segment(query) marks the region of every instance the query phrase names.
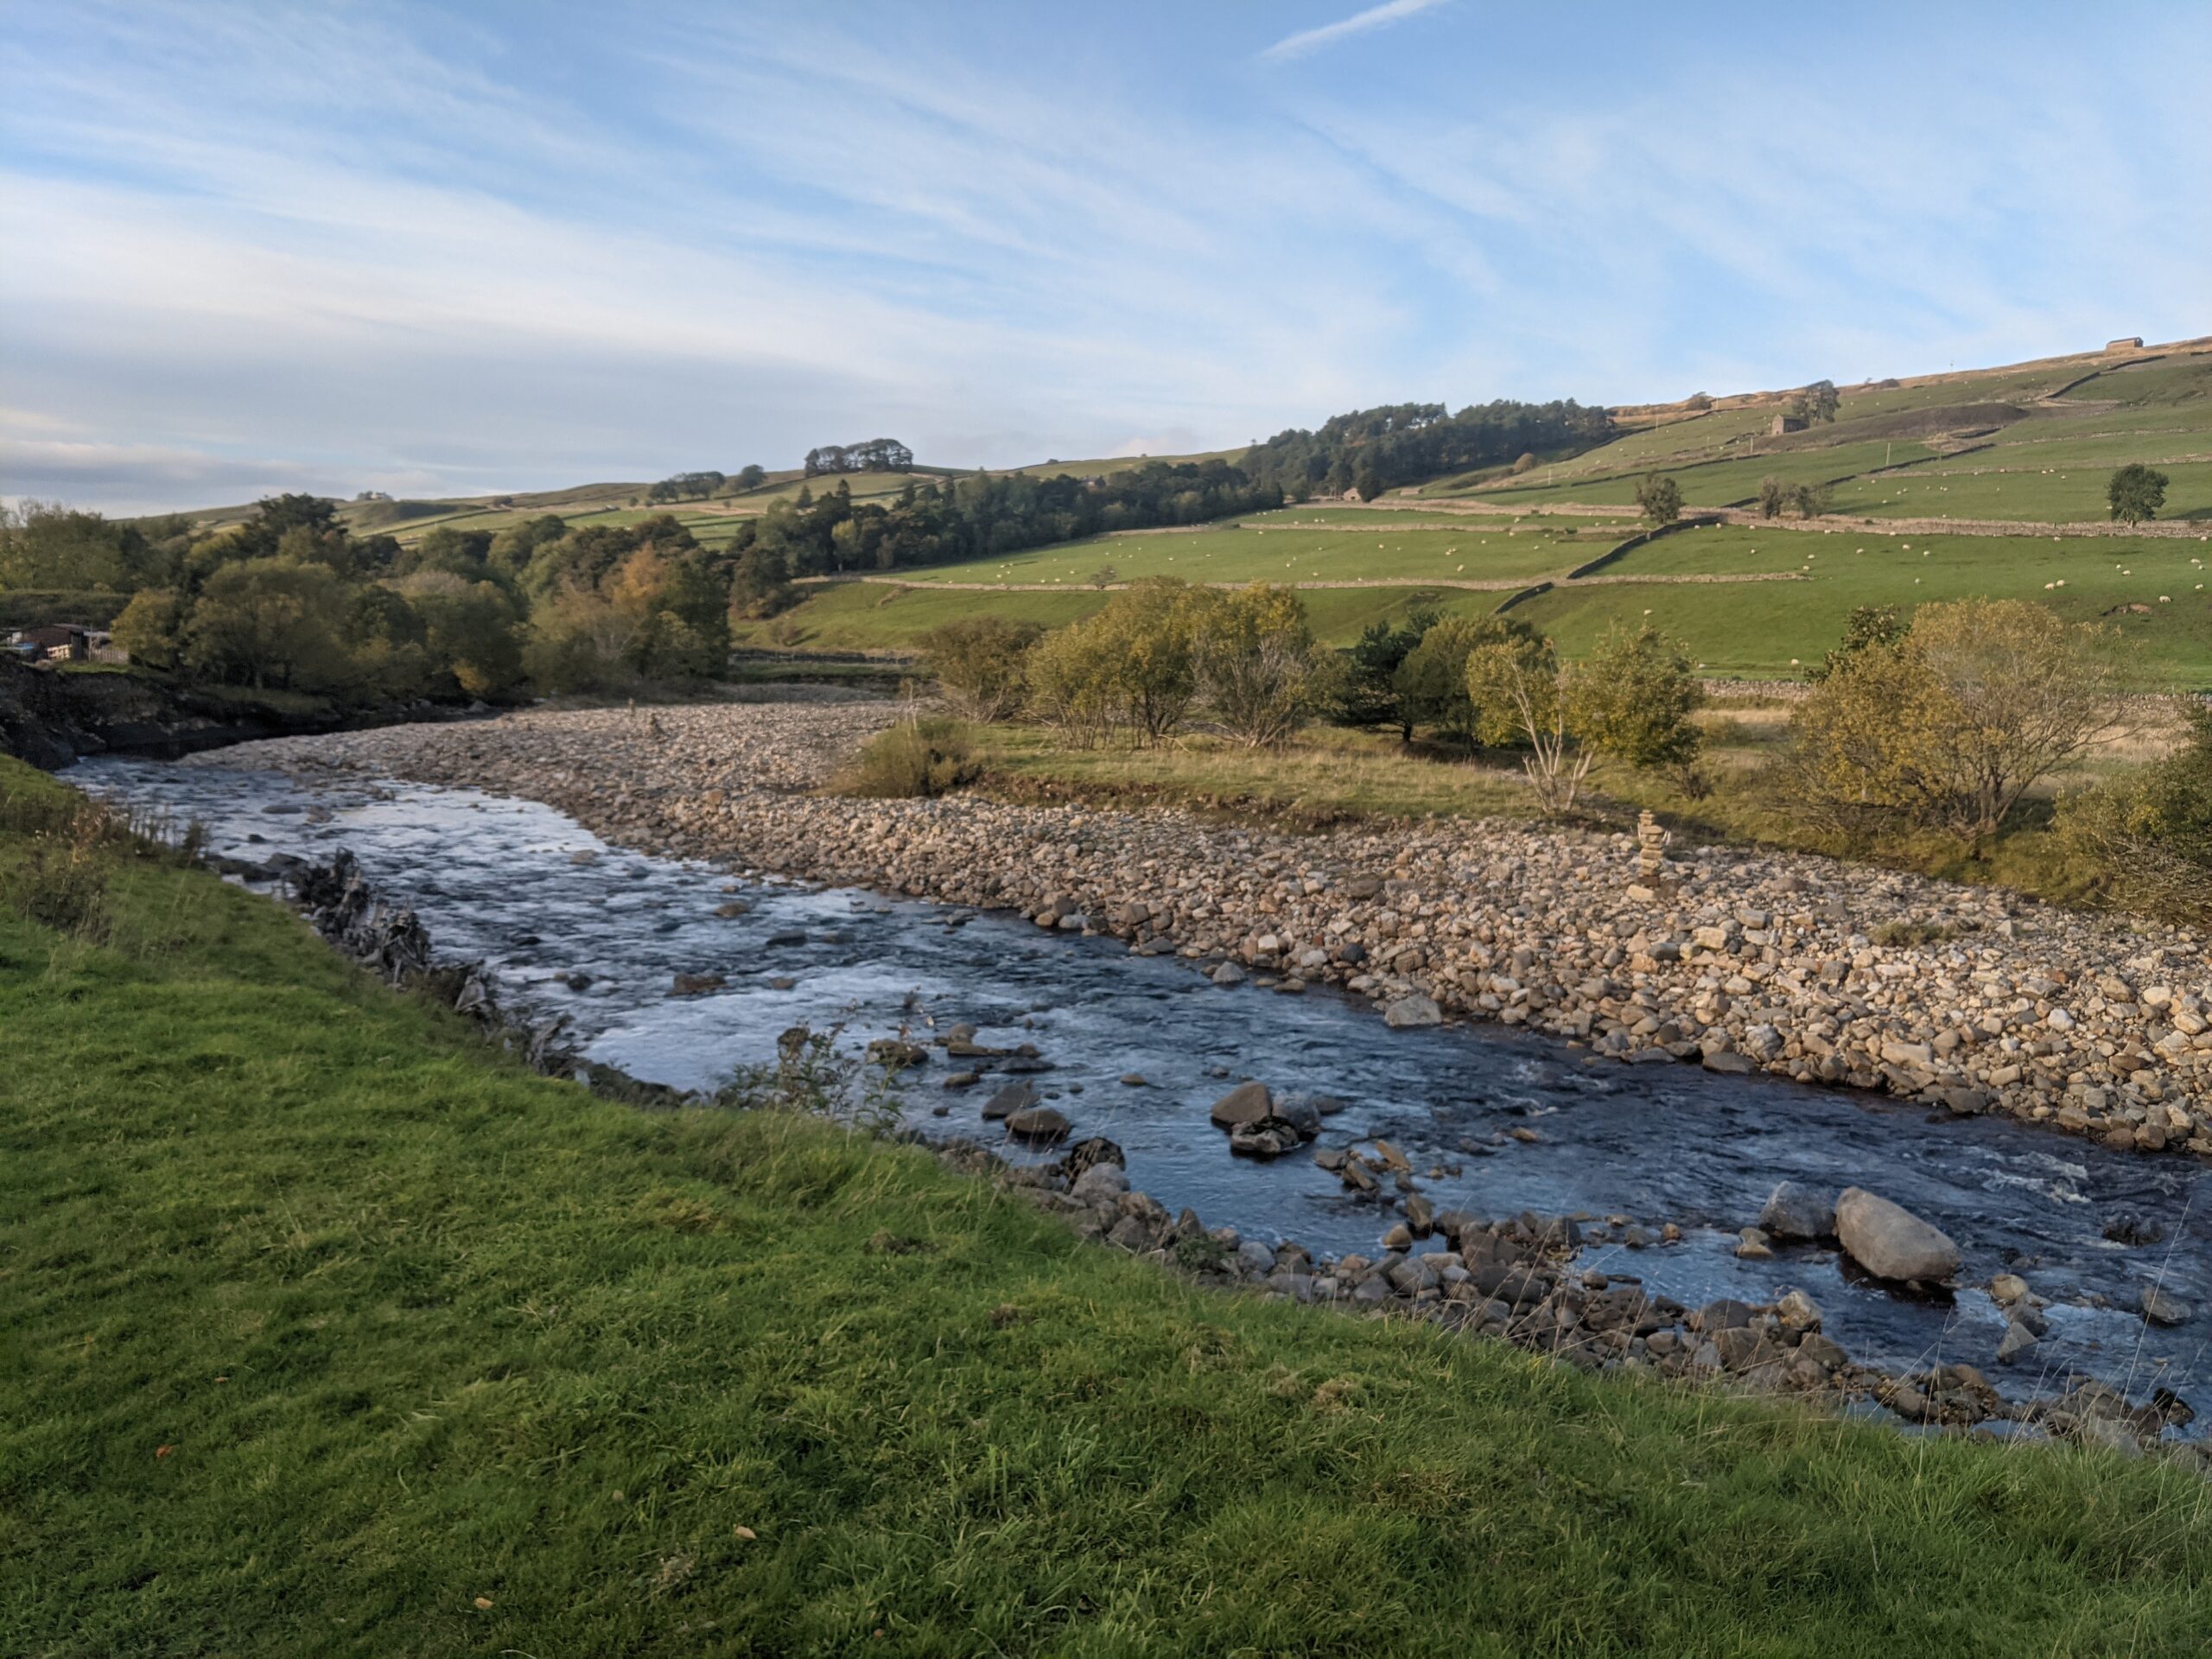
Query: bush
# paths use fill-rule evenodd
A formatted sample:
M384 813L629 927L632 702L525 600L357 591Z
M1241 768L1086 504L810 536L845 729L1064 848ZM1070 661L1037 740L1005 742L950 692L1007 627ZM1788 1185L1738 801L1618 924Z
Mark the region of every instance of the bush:
M1700 750L1701 734L1691 717L1703 702L1703 690L1683 652L1648 623L1633 631L1618 623L1607 630L1590 655L1565 671L1566 722L1585 745L1642 770L1689 767Z
M1851 654L1819 684L1793 716L1792 781L1804 805L1842 828L1869 829L1889 823L1936 830L1969 842L1995 832L2028 788L2113 728L2119 714L2116 677L2085 631L2070 628L2051 611L2029 601L1971 600L1924 607L1897 645L1870 645Z
M1043 631L1033 624L1016 624L999 617L985 615L963 619L933 631L923 638L923 666L936 680L944 696L964 718L988 722L1007 719L1021 708L1027 693L1027 658Z
M1768 475L1761 479L1757 497L1758 512L1762 518L1770 519L1779 517L1789 501L1789 489L1778 476Z
M972 761L972 734L964 722L942 716L923 716L904 721L873 737L831 783L832 792L852 797L875 798L934 798L973 781L981 770Z
M1197 690L1196 644L1205 619L1219 599L1213 592L1171 578L1152 578L1120 590L1097 614L1051 632L1033 649L1028 663L1033 708L1077 742L1086 746L1121 730L1139 741L1156 741L1179 725Z
M1521 741L1529 745L1522 767L1545 813L1563 814L1571 811L1592 760L1591 751L1574 746L1567 728L1567 709L1560 664L1551 641L1526 637L1480 645L1468 654L1466 671L1471 701L1477 712L1477 730L1484 741Z
M2095 870L2106 892L2119 906L2188 926L2212 926L2212 709L2200 705L2190 713L2191 736L2183 749L2158 762L2060 803L2057 831L2067 849Z

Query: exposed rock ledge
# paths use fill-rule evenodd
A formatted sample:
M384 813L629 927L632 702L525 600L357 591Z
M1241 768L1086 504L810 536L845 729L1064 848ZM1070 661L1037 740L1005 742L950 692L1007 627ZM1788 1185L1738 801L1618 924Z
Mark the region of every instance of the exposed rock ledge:
M1300 836L1208 825L1183 815L1009 805L976 798L872 802L808 796L851 746L897 717L887 704L528 713L461 727L411 727L249 744L198 759L197 764L360 771L538 798L627 846L950 901L1016 909L1044 925L1114 934L1145 953L1233 960L1291 988L1328 981L1388 1005L1425 995L1449 1011L1555 1033L1628 1060L1678 1059L1923 1097L1962 1114L1999 1109L2126 1147L2212 1154L2212 954L2193 932L2080 916L2004 894L1802 855L1697 849L1639 887L1629 836L1461 820ZM1929 943L1877 944L1906 929Z

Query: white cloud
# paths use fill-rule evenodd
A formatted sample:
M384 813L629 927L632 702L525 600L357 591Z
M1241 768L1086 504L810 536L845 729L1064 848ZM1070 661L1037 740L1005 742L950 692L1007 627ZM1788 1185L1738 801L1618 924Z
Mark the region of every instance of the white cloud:
M1344 38L1391 24L1443 4L1445 0L1389 0L1335 22L1295 33L1275 42L1258 54L1262 58L1278 61L1302 56Z

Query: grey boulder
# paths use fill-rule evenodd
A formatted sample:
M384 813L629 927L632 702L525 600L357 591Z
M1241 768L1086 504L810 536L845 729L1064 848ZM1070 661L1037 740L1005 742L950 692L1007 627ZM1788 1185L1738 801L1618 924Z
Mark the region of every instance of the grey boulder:
M1944 1282L1956 1274L1961 1259L1958 1246L1942 1231L1896 1204L1863 1189L1851 1186L1838 1195L1835 1213L1836 1233L1847 1254L1873 1276L1896 1281Z
M1758 1217L1758 1226L1772 1239L1810 1242L1832 1236L1835 1230L1836 1199L1834 1194L1785 1180L1774 1188Z
M1215 1125L1226 1129L1254 1122L1273 1115L1274 1109L1271 1096L1266 1085L1255 1080L1240 1084L1217 1099L1211 1108L1211 1119Z

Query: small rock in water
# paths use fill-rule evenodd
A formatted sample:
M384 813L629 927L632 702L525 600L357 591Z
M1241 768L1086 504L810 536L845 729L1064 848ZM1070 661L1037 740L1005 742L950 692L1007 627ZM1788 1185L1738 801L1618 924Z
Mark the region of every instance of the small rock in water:
M983 1105L981 1115L987 1121L1003 1120L1037 1103L1038 1095L1034 1085L1023 1082L1008 1084L995 1091Z
M715 972L693 974L678 973L674 977L670 995L674 996L694 996L706 994L726 988L727 980L721 974Z
M1148 1081L1141 1073L1129 1072L1122 1075L1119 1080L1122 1085L1132 1087L1148 1087Z
M1216 968L1210 976L1212 983L1223 987L1234 986L1241 983L1247 978L1244 971L1235 964L1224 962Z
M1770 1260L1773 1254L1767 1235L1755 1226L1739 1230L1739 1242L1733 1253L1737 1258L1746 1260Z
M1270 1094L1266 1085L1255 1080L1239 1084L1215 1102L1210 1113L1211 1122L1217 1127L1227 1128L1255 1122L1273 1114L1274 1109Z
M1064 1137L1071 1128L1070 1119L1052 1107L1037 1106L1010 1113L1004 1121L1009 1134L1027 1141L1049 1142Z
M2032 1349L2037 1341L2037 1334L2022 1322L2016 1320L2009 1323L1996 1351L1996 1359L2000 1363L2011 1363Z
M1815 1241L1830 1236L1834 1230L1835 1196L1786 1180L1776 1186L1759 1215L1758 1226L1775 1240Z
M2187 1321L2193 1312L2190 1305L2156 1285L2145 1285L2139 1298L2141 1309L2149 1322L2163 1326L2177 1326Z
M1384 1251L1396 1251L1408 1249L1412 1243L1412 1234L1406 1225L1402 1223L1393 1225L1383 1234L1381 1243Z
M1232 1152L1257 1157L1273 1157L1294 1149L1303 1140L1296 1128L1284 1119L1271 1115L1233 1126L1228 1141Z
M1803 1332L1817 1332L1821 1327L1822 1313L1817 1304L1802 1292L1793 1289L1784 1294L1776 1304L1777 1315L1786 1327Z
M1435 1001L1427 996L1416 994L1402 997L1389 1004L1384 1010L1385 1024L1395 1030L1437 1026L1442 1022L1442 1014Z
M2030 1288L2025 1281L2016 1274L2000 1274L1993 1277L1988 1288L1992 1299L2001 1305L2008 1305L2020 1301L2030 1294Z

